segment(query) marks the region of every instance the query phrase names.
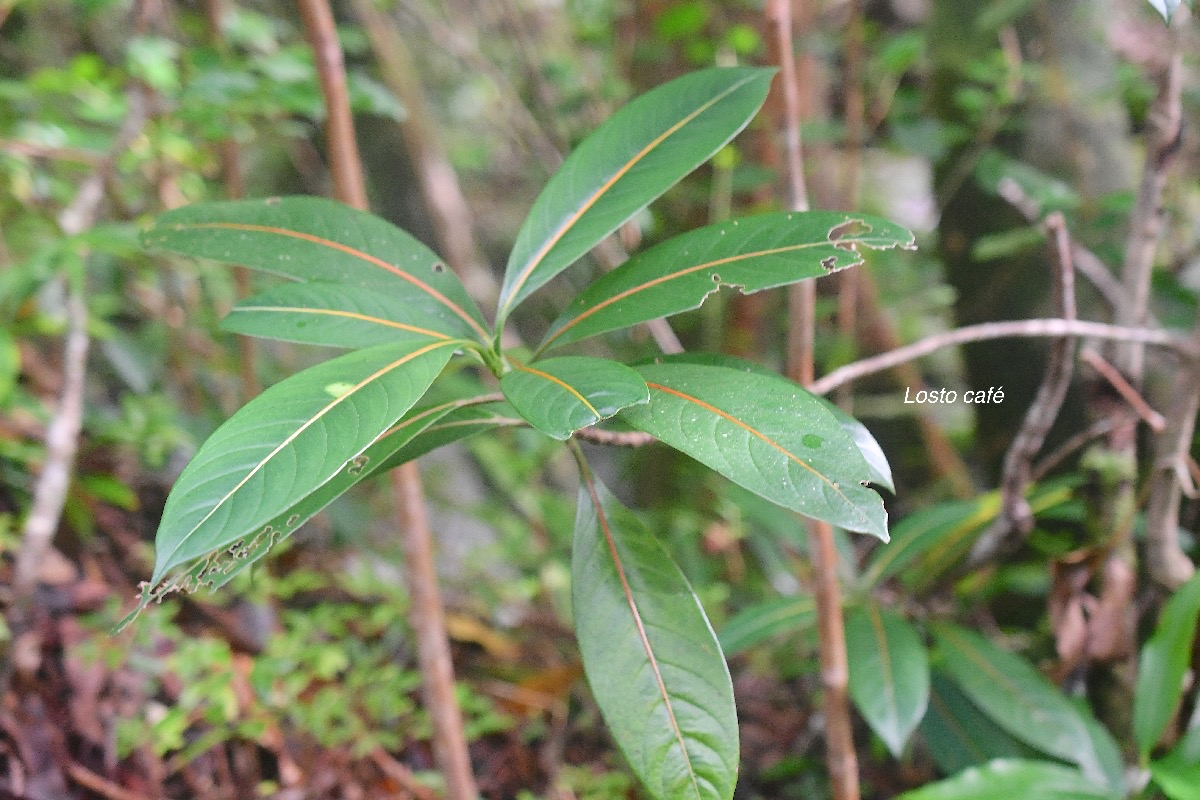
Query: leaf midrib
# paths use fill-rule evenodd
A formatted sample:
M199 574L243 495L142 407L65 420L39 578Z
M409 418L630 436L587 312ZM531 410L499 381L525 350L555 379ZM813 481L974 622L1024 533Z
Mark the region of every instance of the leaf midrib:
M620 556L617 551L614 537L591 475L586 470L581 475L597 515L597 521L605 538L606 543L643 646L647 656L674 733L687 767L687 773L691 781L697 800L701 799L696 773L679 724L675 716L674 709L659 667L657 658L650 643L637 603L632 593Z
M666 282L700 271L748 259L763 257L831 244L830 241L806 243L729 256L689 267L645 282L617 294L588 308L559 329L539 347L538 353L548 349L554 341L568 330L592 315L617 302ZM737 285L723 282L719 285L714 282L713 291L721 285Z
M429 295L442 304L466 322L479 336L482 341L488 341L489 335L470 314L433 287L411 274L380 258L348 245L329 239L311 234L284 228L246 223L222 222L211 222L207 223L177 223L172 226L172 230L202 229L237 230L276 235L293 238L334 249L383 269L409 282Z
M870 606L866 611L876 642L880 657L880 667L885 690L885 698L892 717L893 724L899 727L899 712L894 683L894 679L891 662L891 654L881 614L877 608Z
M441 340L447 340L454 338L447 334L430 330L407 324L362 313L333 309L320 309L305 307L266 306L238 306L231 310L230 314L251 312L256 313L288 313L322 315L348 318L403 330L424 335Z
M1029 703L1024 693L1009 676L997 669L977 652L970 644L953 630L944 628L939 632L943 638L954 644L955 648L964 658L992 680L1004 687L1012 695L1016 698L1017 704L1025 709L1034 719L1037 715L1033 713L1041 707ZM1078 758L1067 753L1064 757ZM1011 732L1019 737L1021 733ZM1001 727L1005 726L997 720ZM1053 755L1062 755L1057 752ZM1064 732L1060 726L1059 731Z

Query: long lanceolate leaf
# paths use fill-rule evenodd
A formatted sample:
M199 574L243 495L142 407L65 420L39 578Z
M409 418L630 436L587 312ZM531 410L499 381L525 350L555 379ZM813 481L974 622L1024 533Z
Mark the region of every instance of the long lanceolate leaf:
M1185 688L1185 679L1191 660L1200 609L1200 573L1178 589L1163 609L1158 628L1142 650L1134 699L1134 734L1142 755L1148 755L1177 711Z
M208 439L180 476L168 499L156 539L156 560L149 594L163 582L170 589L169 575L180 568L188 575L198 561L217 574L236 559L283 532L272 523L332 479L402 417L421 396L448 361L458 342L403 342L360 350L318 365L274 385L237 412ZM284 531L299 523L298 517L284 520Z
M816 277L864 262L858 248L912 247L913 235L904 228L876 217L814 210L806 213L774 213L719 223L674 238L633 257L586 288L555 321L539 349L545 349L699 307L707 296L722 286L734 286L747 294Z
M585 671L596 700L624 755L652 797L658 800L730 800L737 775L738 730L730 675L714 634L693 591L674 562L650 532L597 481L580 458L582 485L574 538L572 572L575 624Z
M1104 729L1091 720L1023 659L996 646L978 634L949 625L939 625L935 629L941 659L938 663L954 680L975 705L1010 734L1045 753L1076 764L1087 778L1098 785L1120 787L1122 783L1122 764L1117 746Z
M746 125L764 101L774 70L755 68L715 68L686 75L638 97L616 113L571 153L535 202L517 238L507 266L497 316L498 328L517 304L587 252L611 232L710 157Z
M184 207L161 214L143 238L146 245L182 254L238 264L303 281L330 281L384 292L411 305L414 325L455 337L483 341L490 339L485 323L459 280L432 251L387 221L331 200L313 197L288 197L265 200L206 203ZM342 310L360 312L353 306Z
M800 387L782 378L714 366L667 361L635 367L650 387L651 403L622 410L619 418L701 462L754 493L807 516L887 540L887 520L881 497L863 484L872 480L872 471L851 437L824 405Z
M916 631L899 615L869 603L864 606L850 611L846 621L847 654L850 666L849 687L851 696L866 720L898 759L909 736L925 714L929 701L930 678L927 652Z

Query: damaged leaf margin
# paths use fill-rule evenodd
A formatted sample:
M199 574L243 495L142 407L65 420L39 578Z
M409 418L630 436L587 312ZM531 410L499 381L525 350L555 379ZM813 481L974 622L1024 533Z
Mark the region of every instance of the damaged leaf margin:
M863 250L915 249L915 236L903 227L874 216L839 212L816 211L771 213L714 224L674 238L640 253L586 288L555 321L539 347L538 352L592 336L701 307L709 295L726 285L748 294L864 264Z

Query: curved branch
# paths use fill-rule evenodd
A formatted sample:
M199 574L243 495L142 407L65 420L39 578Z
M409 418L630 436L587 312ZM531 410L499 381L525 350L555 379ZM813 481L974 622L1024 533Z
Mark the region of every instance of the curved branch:
M1135 342L1167 348L1192 359L1200 353L1194 345L1185 338L1165 330L1126 327L1083 320L1069 320L1050 318L981 323L934 335L892 351L858 361L834 370L809 386L810 391L823 395L847 383L925 356L944 348L973 342L1012 337L1052 337L1075 336L1126 342Z

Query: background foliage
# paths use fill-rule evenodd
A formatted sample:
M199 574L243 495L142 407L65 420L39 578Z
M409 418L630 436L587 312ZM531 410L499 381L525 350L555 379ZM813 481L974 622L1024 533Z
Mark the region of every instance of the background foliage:
M388 503L376 481L356 488L223 594L172 596L120 639L107 636L152 565L150 544L168 490L199 444L248 397L328 355L300 345L240 341L217 324L258 280L202 261L145 255L137 236L152 214L197 201L288 193L327 194L321 95L297 14L289 3L0 2L0 574L7 690L0 714L0 773L6 792L26 797L429 796L437 787ZM1153 576L1162 436L1141 421L1129 449L1101 430L1091 451L1077 443L1028 490L1032 530L979 564L970 551L1008 507L1000 490L1006 456L1046 374L1047 341L1009 339L938 351L907 369L868 378L832 395L873 431L893 468L892 543L839 538L859 763L865 797L1196 797L1200 757L1194 676L1200 584ZM1196 119L1195 30L1186 5L1129 0L990 3L828 1L796 4L806 164L814 207L874 212L918 231L919 250L875 252L852 290L831 283L818 298L817 374L963 324L1058 316L1044 215L1061 211L1074 242L1119 277L1138 224L1143 168L1161 168L1165 184L1147 320L1129 320L1093 281L1077 278L1080 319L1155 325L1189 337L1197 310L1196 126L1159 148L1165 87L1176 74L1178 114ZM440 219L418 188L431 152L440 151L457 177L478 262L467 289L493 301L521 222L560 157L633 96L701 66L776 62L761 3L692 1L446 2L381 5L421 91L399 86L358 3L336 6L374 208L436 249ZM621 798L639 796L582 680L569 619L574 469L559 447L528 430L501 430L425 461L474 769L486 797ZM680 564L730 656L743 742L738 797L826 797L810 568L797 519L665 448L589 448L598 473ZM748 130L592 254L590 266L534 294L510 326L524 342L539 342L577 291L629 252L733 215L780 209L779 102L773 99ZM79 447L52 556L38 566L29 625L20 618L17 566L68 364L74 296L86 302L87 357ZM718 351L776 369L788 358L785 298L723 291L674 326L687 349ZM1126 406L1107 380L1072 356L1069 389L1042 456ZM1174 357L1152 350L1139 391L1167 419L1196 383ZM633 361L658 353L650 334L638 329L581 343L579 353ZM1005 389L1003 403L912 406L904 388ZM1176 494L1168 523L1193 561L1197 504ZM1085 347L1126 369L1120 353L1089 341ZM413 145L419 127L438 147Z

